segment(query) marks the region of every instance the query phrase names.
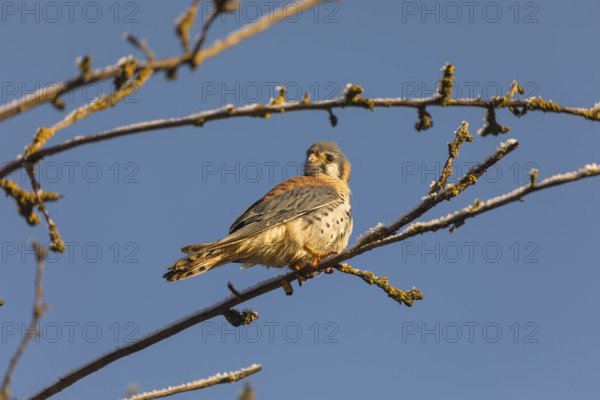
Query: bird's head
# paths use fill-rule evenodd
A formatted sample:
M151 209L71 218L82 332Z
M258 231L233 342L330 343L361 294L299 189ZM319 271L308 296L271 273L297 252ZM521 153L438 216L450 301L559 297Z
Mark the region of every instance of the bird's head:
M340 180L348 184L350 173L350 163L338 147L337 143L333 142L323 141L313 144L307 151L307 158L304 173L307 176L319 177L325 179L331 179Z

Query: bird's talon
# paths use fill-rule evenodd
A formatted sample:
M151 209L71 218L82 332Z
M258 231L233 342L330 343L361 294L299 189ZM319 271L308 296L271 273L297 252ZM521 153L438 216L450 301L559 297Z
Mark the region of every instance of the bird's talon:
M295 265L291 267L296 273L299 286L302 286L303 283L313 278L319 274L318 270L314 272L305 270L302 269L303 265Z
M308 252L312 254L314 258L313 259L311 263L311 266L316 269L318 265L323 258L326 258L334 254L336 254L335 252L321 253L315 249L308 245L304 245L304 249Z

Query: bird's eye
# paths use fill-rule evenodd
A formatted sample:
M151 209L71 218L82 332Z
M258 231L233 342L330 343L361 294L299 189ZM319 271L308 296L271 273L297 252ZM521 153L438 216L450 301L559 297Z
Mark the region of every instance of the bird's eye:
M330 154L327 154L326 157L326 161L328 162L332 162L334 161L334 157Z

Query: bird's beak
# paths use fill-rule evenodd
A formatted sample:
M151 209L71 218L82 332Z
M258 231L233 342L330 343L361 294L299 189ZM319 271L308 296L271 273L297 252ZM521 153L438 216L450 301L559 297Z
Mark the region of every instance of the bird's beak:
M318 163L320 161L318 155L314 153L311 153L308 157L308 163Z

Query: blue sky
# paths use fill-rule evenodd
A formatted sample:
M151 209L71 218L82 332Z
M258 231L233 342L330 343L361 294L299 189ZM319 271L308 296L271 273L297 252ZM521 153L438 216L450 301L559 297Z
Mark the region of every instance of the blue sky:
M265 369L250 379L260 399L403 397L462 399L592 398L598 391L598 254L600 185L591 179L546 191L469 221L455 233L439 232L366 253L350 262L356 267L370 270L402 288L419 287L426 297L412 308L400 307L376 289L340 272L315 279L287 298L280 290L244 304L260 313L258 322L235 333L220 317L113 364L59 394L64 399L120 398L131 383L147 391L258 363ZM76 149L43 161L39 173L43 188L63 193L65 198L49 207L69 250L46 264L45 297L51 305L40 326L46 337L31 345L18 368L11 387L15 397L24 398L84 362L226 297L228 280L241 289L278 274L261 266L242 271L232 264L191 280L167 284L161 277L168 265L179 257L180 246L219 239L242 210L300 167L306 149L317 140L336 140L352 163L354 231L351 241L378 222L390 222L418 203L445 162L448 141L462 120L470 121L473 134L482 123L482 109L432 108L434 128L416 133L414 109L336 110L340 124L332 129L325 112L295 113L265 119L238 119L143 134ZM325 5L276 26L209 61L193 74L183 67L176 82L158 74L122 105L92 116L59 133L51 143L133 122L185 115L230 103L267 102L279 83L288 86L291 100L308 91L316 99L333 98L350 82L363 85L367 97L430 96L445 62L456 65L456 96L504 94L516 78L531 94L572 106L588 108L600 100L596 26L600 5L592 1L442 2L344 1ZM76 75L75 58L91 53L94 67L103 67L134 51L120 36L127 31L147 39L159 58L180 53L180 45L173 32L173 21L190 2L77 2L73 5L27 2L2 2L0 61L3 104L41 86ZM454 202L442 204L425 217L434 218L482 198L497 196L527 181L530 168L539 168L541 178L599 161L600 125L571 116L531 113L520 119L502 110L497 118L512 128L506 136L478 138L464 146L456 166L463 171L492 152L501 141L516 137L522 146ZM0 295L6 303L0 310L0 359L3 369L18 344L31 313L34 261L26 246L32 239L48 241L45 227L30 228L17 214L12 199L2 200ZM12 160L31 139L37 128L58 121L63 115L46 105L2 123L1 160ZM265 2L243 2L240 12L216 23L207 43L269 11ZM182 395L178 398L234 399L243 384L237 383ZM65 97L69 109L111 89L107 81ZM22 174L12 178L26 185Z

